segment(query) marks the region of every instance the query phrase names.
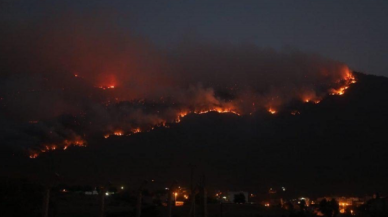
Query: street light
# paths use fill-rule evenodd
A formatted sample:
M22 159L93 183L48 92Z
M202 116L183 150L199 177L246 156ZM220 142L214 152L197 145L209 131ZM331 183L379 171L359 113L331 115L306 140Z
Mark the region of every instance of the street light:
M175 199L175 207L176 205L177 197L178 193L176 192L174 193Z

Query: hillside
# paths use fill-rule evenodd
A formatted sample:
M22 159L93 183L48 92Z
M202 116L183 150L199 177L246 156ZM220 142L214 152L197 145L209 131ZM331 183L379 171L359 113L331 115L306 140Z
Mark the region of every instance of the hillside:
M357 83L351 86L343 96L328 96L318 104L294 104L273 116L265 111L249 116L237 116L233 114L210 113L202 115L191 114L185 117L180 124L173 125L169 128L163 128L129 137L112 137L105 139L98 137L92 139L88 148L77 147L65 152L61 151L49 153L36 159L28 159L23 156L13 155L6 150L2 154L3 174L15 176L26 173L28 177L40 179L40 175L46 175L53 172L60 173L65 182L97 184L110 181L114 183L136 183L143 178L152 178L159 181L156 185L165 186L175 178L184 185L188 185L189 173L189 164L195 164L198 171L207 175L210 187L224 189L245 189L255 191L263 191L272 186L285 186L299 192L315 192L320 195L334 193L347 194L351 192L362 194L378 191L388 194L388 188L385 182L388 177L388 163L385 159L388 155L388 139L386 135L388 127L388 78L356 73ZM300 115L291 115L289 111L296 108Z

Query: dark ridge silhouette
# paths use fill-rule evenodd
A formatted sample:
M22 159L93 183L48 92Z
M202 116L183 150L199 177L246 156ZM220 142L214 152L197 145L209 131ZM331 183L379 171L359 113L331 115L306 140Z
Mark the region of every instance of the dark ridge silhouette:
M185 117L180 124L173 124L168 128L159 128L151 132L119 137L112 136L108 139L104 139L99 136L89 135L90 147L70 147L68 151L54 151L35 159L30 159L7 150L1 152L2 174L40 179L46 174L55 171L63 176L65 182L81 184L96 184L111 181L115 183L134 183L149 177L153 177L162 188L175 179L189 187L189 164L196 164L199 171L205 171L209 180L209 188L264 190L271 186L285 186L302 194L314 192L318 194L362 194L376 192L388 192L386 181L388 177L388 164L386 160L388 153L387 125L388 121L388 78L356 73L357 83L351 86L343 96L327 96L319 104L305 103L294 103L273 116L265 111L246 116L227 114L210 113L201 115L192 114ZM291 116L290 112L297 109L301 114Z

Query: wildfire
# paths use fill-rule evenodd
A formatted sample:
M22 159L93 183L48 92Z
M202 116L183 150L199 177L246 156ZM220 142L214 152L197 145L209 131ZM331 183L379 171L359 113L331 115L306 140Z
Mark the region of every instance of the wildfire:
M115 131L113 134L116 136L122 136L125 134L121 131ZM109 137L109 136L108 135L108 137Z
M123 131L119 130L117 131L112 132L114 133L109 134L105 134L104 137L106 139L108 139L111 135L118 136L123 136L124 135Z
M182 118L188 115L190 113L188 112L181 112L181 114L180 112L178 116Z
M111 85L107 86L99 86L97 87L103 90L110 89L114 89L115 87L115 85Z
M197 111L193 113L198 114L205 114L210 112L225 113L232 113L239 116L241 115L237 112L229 108L222 108L218 107L216 108L205 110Z
M343 86L345 87L341 87L338 89L332 89L332 93L331 91L330 95L340 95L340 96L344 94L346 89L350 88L348 87L350 86Z
M64 140L63 142L56 144L47 144L43 146L44 147L39 150L30 150L30 153L29 158L34 159L38 157L40 153L46 153L44 152L54 151L61 148L61 149L65 150L69 149L67 148L72 145L75 146L85 147L86 146L86 142L82 139L78 137L76 139L72 140Z
M271 108L269 108L268 111L270 114L276 114L277 111Z
M205 110L194 111L188 112L189 111L180 112L175 120L176 123L180 123L182 118L186 116L191 113L198 114L206 114L210 112L214 112L222 114L223 113L231 113L240 116L241 114L229 108L225 108L217 107L218 108L214 108ZM162 125L165 126L165 123Z
M117 130L110 134L106 134L105 133L104 138L107 139L112 135L117 136L123 136L125 135L123 131L121 130ZM134 128L136 129L132 129L131 132L134 134L142 132L140 128ZM155 128L153 127L150 129L152 130ZM128 134L128 136L130 135L132 134Z
M316 99L306 98L302 100L304 101L302 102L308 103L312 103L316 104L320 103L320 99L314 98Z
M38 154L36 153L32 153L34 154L30 154L29 158L34 159L38 157Z
M133 129L132 132L132 133L137 134L135 133L140 133L141 131L141 129L139 128L135 128L137 129Z
M177 117L175 122L178 123L182 122L181 121L181 117L182 118L188 115L190 113L186 111L182 111L184 112L180 112L178 115L178 117Z
M107 133L102 136L106 139L113 135L118 136L131 135L143 132L148 132L160 127L169 128L171 123L180 123L183 118L191 113L200 115L209 113L210 112L214 112L222 114L227 113L231 113L240 116L244 114L244 108L241 108L233 101L214 104L205 109L197 108L193 108L187 109L187 107L183 107L182 110L175 110L176 112L174 115L170 116L171 112L167 117L164 117L158 107L156 114L157 120L156 122L153 118L147 126L135 126L128 129L122 129ZM85 146L86 142L80 138L76 138L72 140L64 140L63 142L56 144L46 144L43 149L36 151L35 150L28 156L32 159L38 157L40 153L61 149L66 150L71 146ZM350 85L356 83L356 80L350 70L347 70L342 80L335 83L336 87L329 90L329 95L343 95ZM323 96L319 96L312 90L309 89L300 95L299 98L302 102L317 104L323 99ZM273 115L277 114L282 102L281 97L272 97L270 102L269 99L265 107L269 113ZM114 89L116 85L110 85L108 86L101 86L97 87L104 90L109 89ZM258 106L253 101L253 110L248 114L252 115L256 110ZM291 115L300 115L301 113L297 110L291 110ZM148 103L143 98L137 102L143 105ZM109 100L107 104L112 104ZM30 121L30 123L35 123L35 121ZM166 102L162 99L164 104Z
M301 113L299 111L295 110L296 111L292 111L291 114L294 115L299 115Z
M83 147L86 146L86 142L83 140L79 138L75 140L66 140L63 142L67 150L67 147L71 146L71 145Z
M349 85L356 83L356 80L354 76L350 71L351 70L347 69L346 70L345 76L342 81L338 81L344 84L343 85L337 89L332 88L329 94L332 95L338 95L340 96L345 94L345 92L349 87Z

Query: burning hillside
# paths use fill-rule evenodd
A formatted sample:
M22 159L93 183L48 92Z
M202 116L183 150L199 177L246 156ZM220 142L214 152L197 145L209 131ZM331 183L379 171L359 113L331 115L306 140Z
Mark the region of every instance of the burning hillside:
M2 125L10 127L2 129L3 140L10 146L20 149L29 150L31 159L37 157L40 153L60 149L64 150L71 146L87 146L89 136L98 134L107 139L112 136L121 136L150 131L159 127L168 127L173 123L178 123L188 114L202 114L210 112L231 113L238 115L251 115L264 109L273 115L281 114L283 108L293 101L318 104L326 95L343 95L348 87L357 81L351 71L345 64L313 54L308 54L295 50L281 50L265 49L252 45L207 44L198 42L190 42L182 43L170 49L160 49L146 40L129 35L108 25L104 28L95 28L84 23L70 23L62 21L61 29L52 23L36 26L36 32L21 28L17 31L12 31L0 41L2 53L7 53L7 58L1 60L0 108ZM291 111L292 115L301 114L297 111ZM35 43L26 45L25 41L33 41Z
M294 98L291 95L288 101L284 101L278 96L271 97L270 95L262 96L252 94L251 98L258 97L258 101L245 102L239 97L227 99L217 95L213 89L205 89L202 87L196 87L189 91L188 96L183 97L181 102L178 98L165 98L163 97L158 100L148 100L144 99L140 100L123 101L116 99L94 104L94 106L99 106L99 110L87 110L82 116L72 116L74 126L63 126L68 130L74 132L74 135L69 137L64 136L58 141L50 144L44 143L29 149L30 153L30 158L35 158L41 153L58 149L66 150L70 145L81 146L87 145L87 138L83 136L86 132L94 134L100 132L106 140L111 136L129 136L138 133L150 131L160 127L168 127L172 124L181 122L182 119L189 114L205 114L210 112L223 113L231 113L237 115L251 115L260 110L267 109L268 113L274 115L282 111L283 106L289 101L294 100L298 100L304 103L312 103L317 104L327 95L343 95L350 85L356 82L355 78L349 70L347 70L344 77L332 83L327 91L319 94L302 94L302 98ZM62 133L57 129L51 126L51 129L57 134ZM291 115L301 114L298 111L292 111ZM187 100L190 96L194 96L194 101ZM235 92L231 91L227 94L231 95ZM252 107L245 105L250 103ZM101 116L107 118L105 121Z

